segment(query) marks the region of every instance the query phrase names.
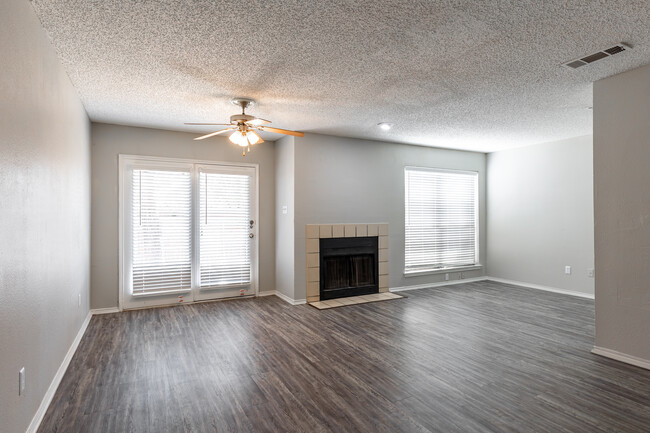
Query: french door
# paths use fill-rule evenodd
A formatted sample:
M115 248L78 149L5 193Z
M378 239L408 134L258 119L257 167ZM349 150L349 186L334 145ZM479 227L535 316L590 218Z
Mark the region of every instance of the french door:
M120 155L120 255L121 307L126 309L182 303L257 294L257 167L252 165L236 165L126 156Z

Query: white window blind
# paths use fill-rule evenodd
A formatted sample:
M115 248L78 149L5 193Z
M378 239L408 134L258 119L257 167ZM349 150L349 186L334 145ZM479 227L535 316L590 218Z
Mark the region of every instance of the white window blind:
M160 293L170 291L191 289L191 176L189 171L134 170L132 175L132 286L134 295Z
M211 287L241 285L248 285L251 281L251 245L249 238L251 216L250 196L251 192L250 177L245 175L201 172L199 189L200 203L200 287Z
M478 173L468 172L408 167L405 170L405 272L415 272L478 264Z

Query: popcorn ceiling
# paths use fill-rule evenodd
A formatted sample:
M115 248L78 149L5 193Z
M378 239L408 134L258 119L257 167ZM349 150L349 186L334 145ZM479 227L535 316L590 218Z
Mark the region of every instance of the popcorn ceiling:
M233 1L33 0L32 4L80 96L92 121L204 133L215 129L184 126L184 122L223 122L238 109L228 102L234 96L252 97L259 102L249 113L273 121L273 126L308 132L487 152L592 133L592 81L650 63L650 3L646 0L606 1L527 0L495 1L303 1L293 0ZM631 44L635 49L573 71L558 65L620 42ZM375 126L382 121L395 125L388 133ZM264 139L277 140L278 134L264 134Z

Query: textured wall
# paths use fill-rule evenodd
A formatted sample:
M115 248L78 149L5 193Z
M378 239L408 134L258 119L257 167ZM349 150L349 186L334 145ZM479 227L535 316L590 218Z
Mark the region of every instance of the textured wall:
M650 65L627 72L594 83L594 153L596 300L596 346L616 351L650 361L650 170Z
M259 291L275 290L275 205L274 142L266 142L257 146L243 158L240 150L225 138L217 137L200 141L193 141L197 134L93 123L92 128L92 242L91 265L91 308L109 308L118 306L119 286L118 263L118 154L125 154L215 161L259 163L259 217L258 227L259 245Z
M295 272L294 238L295 234L294 226L295 168L295 139L291 136L287 136L275 142L275 192L276 206L275 210L276 232L276 252L275 256L276 290L290 298L294 298ZM287 214L282 213L282 206L287 206Z
M444 274L410 277L404 277L404 166L417 166L479 171L480 245L480 260L484 263L486 256L485 180L486 156L482 153L467 152L313 134L306 134L304 138L295 138L295 270L296 278L295 299L305 299L305 224L354 223L389 223L389 288L444 281ZM463 273L466 278L484 275L483 270ZM451 273L450 279L459 279L459 273Z
M83 107L27 0L3 0L0 4L0 133L0 206L2 217L0 228L0 431L5 432L23 432L27 428L89 311L90 187L90 164L89 123ZM24 366L26 370L26 393L18 397L18 370ZM78 295L82 298L82 305L78 306Z
M588 277L587 270L594 267L592 136L586 136L488 154L487 199L488 245L488 275L496 277L579 292L593 294L594 278ZM564 275L565 265L573 266L571 275Z

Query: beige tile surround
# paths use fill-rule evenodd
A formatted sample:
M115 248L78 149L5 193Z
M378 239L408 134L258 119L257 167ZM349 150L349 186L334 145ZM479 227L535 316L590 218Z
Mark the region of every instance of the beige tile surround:
M319 248L319 239L324 238L344 238L357 237L378 236L378 241L379 249L378 253L379 269L379 293L388 292L388 224L374 224L328 224L322 225L310 224L306 225L306 287L307 303L320 301L320 271Z

